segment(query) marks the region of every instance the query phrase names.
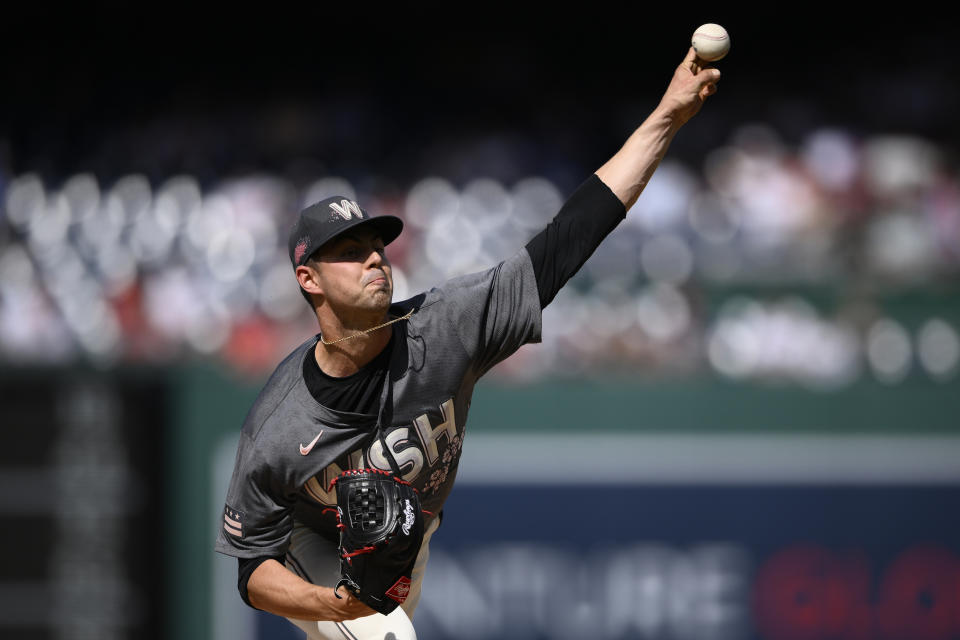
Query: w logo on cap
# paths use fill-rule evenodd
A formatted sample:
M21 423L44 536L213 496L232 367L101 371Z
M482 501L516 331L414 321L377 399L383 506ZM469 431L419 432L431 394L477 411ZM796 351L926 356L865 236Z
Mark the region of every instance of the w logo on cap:
M364 217L361 208L356 202L346 199L342 199L339 204L334 202L328 205L334 214L338 215L345 220L349 220L354 216L361 219Z

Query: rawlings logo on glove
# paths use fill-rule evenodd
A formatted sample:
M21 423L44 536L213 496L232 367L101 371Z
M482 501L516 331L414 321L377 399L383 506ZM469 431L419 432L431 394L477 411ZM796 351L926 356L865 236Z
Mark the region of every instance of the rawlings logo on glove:
M424 519L417 492L409 483L389 473L375 469L344 470L330 485L336 487L340 536L341 578L335 587L345 585L359 599L378 612L388 614L405 601L411 586L411 576L424 535Z
M404 523L401 528L405 535L410 535L412 526L415 524L416 518L414 510L409 500L405 500L406 506L404 510L404 514L405 518Z

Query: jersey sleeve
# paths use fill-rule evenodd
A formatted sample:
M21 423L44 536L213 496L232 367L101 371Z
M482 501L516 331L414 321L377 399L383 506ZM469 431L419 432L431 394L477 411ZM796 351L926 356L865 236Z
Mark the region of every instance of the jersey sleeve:
M245 432L241 437L236 461L225 503L215 546L216 551L239 558L250 558L262 556L281 556L286 552L293 526L293 508L296 495L288 495L283 488L277 465L271 465L260 454L253 440Z
M541 310L536 279L527 249L522 249L513 256L487 271L451 280L445 286L444 296L448 303L447 308L464 348L470 357L478 377L527 343L541 341Z

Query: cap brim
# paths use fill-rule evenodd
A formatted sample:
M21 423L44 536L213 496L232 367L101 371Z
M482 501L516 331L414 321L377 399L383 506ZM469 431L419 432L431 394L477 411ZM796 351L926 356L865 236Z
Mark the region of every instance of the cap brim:
M333 236L327 239L324 243L325 246L350 231L360 228L368 228L373 230L379 235L385 246L394 241L401 234L403 227L403 222L400 218L390 215L383 215L379 216L355 220L344 226Z
M361 225L367 224L377 230L385 246L388 245L396 239L401 233L403 229L403 222L400 218L390 215L384 215L364 220Z

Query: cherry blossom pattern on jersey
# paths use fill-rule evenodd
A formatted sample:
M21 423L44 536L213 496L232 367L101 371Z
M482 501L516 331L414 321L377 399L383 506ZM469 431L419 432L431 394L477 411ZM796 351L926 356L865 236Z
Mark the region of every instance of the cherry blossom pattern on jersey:
M462 448L463 434L458 434L453 437L443 453L440 467L432 472L430 477L423 489L425 494L435 494L445 482L449 474L450 468L455 460L459 459L459 454Z

